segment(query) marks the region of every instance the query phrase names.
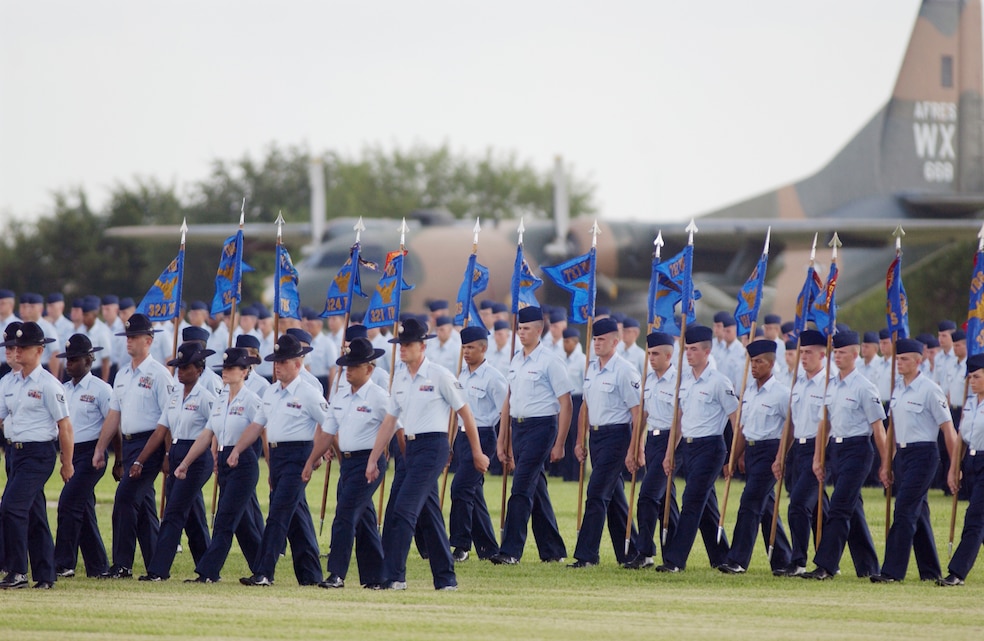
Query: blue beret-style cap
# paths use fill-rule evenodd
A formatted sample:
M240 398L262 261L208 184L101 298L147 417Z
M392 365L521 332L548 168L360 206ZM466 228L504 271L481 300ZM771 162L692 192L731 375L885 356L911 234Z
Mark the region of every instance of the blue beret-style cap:
M595 316L607 316L611 315L611 311L609 307L600 306L595 308Z
M191 325L186 327L182 331L182 339L184 342L195 341L200 341L207 342L209 337L209 332L205 329L201 327Z
M27 293L23 293L20 298L20 303L33 304L43 304L43 297L37 293L29 292Z
M712 340L713 336L713 331L708 327L700 325L695 325L687 328L685 335L685 344L692 344L702 342L708 342Z
M776 314L766 314L764 318L764 324L781 324L782 320L780 315Z
M639 328L640 326L639 322L635 319L630 317L625 317L623 324L623 328Z
M62 302L65 300L63 294L59 292L54 292L49 294L46 298L46 302L49 303Z
M981 353L968 357L967 362L967 372L968 374L978 370L984 369L984 353Z
M503 303L494 303L492 307L493 314L504 313L510 311L507 305Z
M567 320L567 314L564 308L557 307L552 309L549 315L549 320L551 324L556 323L562 322Z
M926 347L933 348L938 348L939 344L938 339L934 335L927 333L916 335L915 339L923 343Z
M946 319L943 320L938 323L938 330L939 332L956 330L957 327L954 321Z
M203 310L208 311L209 309L205 302L198 300L194 300L191 304L189 309L193 311L198 311Z
M600 336L618 331L618 323L613 319L609 317L593 322L592 331L594 336Z
M0 289L0 299L15 298L15 294L12 290L6 289Z
M87 312L98 311L100 306L98 299L94 299L90 297L86 297L82 299L81 308L83 312Z
M460 337L462 345L472 343L476 341L488 339L488 331L483 327L474 325L463 328L460 333Z
M345 339L347 343L350 343L357 338L367 338L367 328L363 325L356 325L358 324L348 326L345 331ZM309 343L312 341L305 341Z
M791 351L797 349L797 342L794 338L789 340L785 341L785 347L787 351Z
M794 322L790 321L781 324L781 333L788 333L794 331L795 326Z
M448 316L442 316L437 317L435 321L436 326L440 327L441 326L452 325L452 319Z
M119 305L119 298L115 295L110 294L108 295L104 295L101 299L101 305Z
M821 346L826 347L827 342L826 339L822 333L816 330L805 330L800 334L799 341L800 346Z
M540 307L534 306L528 306L519 310L517 317L518 323L526 323L538 321L542 321L542 312Z
M508 322L503 320L496 320L493 325L493 330L496 331L503 330L507 330L511 328Z
M236 337L236 347L245 348L250 348L259 349L261 344L259 339L255 336L250 334L241 334Z
M843 348L849 346L859 346L859 337L857 332L851 331L837 332L833 337L833 348Z
M580 339L580 333L578 329L574 327L568 327L563 330L562 335L563 338L576 338Z
M288 328L285 333L292 336L302 343L306 343L310 344L312 342L312 338L311 334L304 330L299 328Z
M479 310L491 309L495 306L495 302L490 299L482 299L479 304Z
M959 341L966 340L966 334L962 329L958 329L952 332L951 338L953 342Z
M650 348L664 345L671 346L675 343L675 337L669 334L661 332L651 332L647 337L647 347Z
M922 355L925 346L920 341L913 339L906 338L904 339L900 339L896 342L895 351L896 354L916 353Z
M877 332L871 331L867 331L863 333L862 343L873 343L877 344L879 341L879 336Z
M736 326L736 319L731 315L729 314L721 321L724 327L729 327Z
M890 339L891 337L891 333L888 328L881 328L878 333L879 340Z
M713 323L722 323L731 316L728 312L724 311L719 311L714 314L713 319Z
M768 353L775 354L777 350L777 345L775 341L767 339L751 341L746 348L749 356L753 358L760 355Z
M119 300L119 305L120 309L124 310L136 307L135 302L133 298L129 297L124 297Z
M427 302L427 307L430 312L436 312L443 309L448 309L448 302L445 300L438 299Z

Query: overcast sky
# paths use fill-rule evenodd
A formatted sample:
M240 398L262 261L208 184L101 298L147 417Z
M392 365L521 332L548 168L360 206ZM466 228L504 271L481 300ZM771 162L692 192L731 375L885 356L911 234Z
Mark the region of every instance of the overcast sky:
M340 2L327 0L171 0L165 3L95 0L0 0L0 219L37 216L51 209L51 191L83 185L95 207L102 207L114 183L148 175L180 188L207 176L209 161L260 153L269 142L356 153L365 145L449 144L456 151L479 153L489 147L514 152L546 171L557 154L596 185L601 214L608 219L680 220L804 176L821 167L888 99L920 4L918 0L747 0L501 1L492 3L438 0Z

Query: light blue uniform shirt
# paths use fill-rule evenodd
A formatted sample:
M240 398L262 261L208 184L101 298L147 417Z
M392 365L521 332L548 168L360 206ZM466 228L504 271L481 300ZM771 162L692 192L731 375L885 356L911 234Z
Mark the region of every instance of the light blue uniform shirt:
M564 360L570 383L572 387L572 395L582 395L587 359L579 343L569 356L565 353L561 356Z
M692 367L685 368L679 391L679 399L681 410L681 435L685 438L697 438L723 435L730 414L738 408L739 402L730 379L719 371L707 366L699 377L695 379Z
M918 374L909 385L905 385L902 376L898 377L893 396L890 403L896 444L902 444L925 442L936 442L942 424L952 420L948 404L940 387L923 374Z
M254 371L249 374L244 383L244 387L250 390L256 395L258 399L262 397L263 393L272 385L265 378Z
M881 383L883 378L891 375L884 372L885 368L889 366L884 359L880 358L876 355L872 359L870 363L865 363L863 359L859 356L856 362L856 370L865 378L874 384L879 390L880 399L884 402L890 399L886 389L886 395L882 397Z
M338 350L333 342L322 332L312 337L311 347L313 348L304 361L310 366L310 372L316 377L327 377L331 368L336 366L336 361L339 356Z
M197 438L204 428L209 419L216 397L205 383L200 379L185 397L183 385L172 394L165 409L160 416L159 423L170 430L173 443L179 440L193 440Z
M98 440L102 425L109 411L112 392L111 386L88 372L76 385L70 380L64 383L71 421L73 426L74 442L81 443Z
M816 374L810 377L803 370L799 375L792 391L792 416L794 428L793 436L797 439L811 439L816 437L823 406L826 378L826 369L822 367Z
M7 404L8 399L12 400L17 388L23 383L23 379L18 372L13 371L4 376L0 381L0 420L8 419L10 413L10 409ZM5 351L2 347L0 352Z
M507 377L510 389L510 416L516 418L556 416L560 410L559 397L571 392L572 388L564 363L554 354L539 343L527 358L521 350L513 357Z
M115 381L109 409L119 411L121 415L121 430L124 435L133 434L154 430L162 413L167 406L173 389L171 375L163 365L151 358L147 358L134 371L132 361L118 371Z
M320 391L315 389L306 383L298 375L285 389L279 382L270 386L264 393L260 410L255 417L255 422L266 427L268 442L313 441L316 425L323 425L327 417L328 405Z
M401 418L407 436L428 433L447 433L450 410L458 411L465 403L463 387L448 370L425 357L415 376L411 377L408 367L399 368L395 375L387 413L397 418Z
M967 445L969 450L984 451L984 402L978 402L976 394L970 393L965 401L963 406L959 434Z
M6 409L0 411L0 416L7 416L4 420L4 434L7 439L16 442L43 442L55 440L58 436L57 421L69 416L64 387L57 379L39 365L29 376L11 373L7 377L15 376L22 379L19 384L15 384L5 391L3 402Z
M370 380L353 393L350 385L333 396L325 423L322 427L325 433L337 435L339 451L348 452L373 449L379 427L385 417L389 400L385 391Z
M676 376L676 368L671 364L659 379L654 371L650 371L647 375L645 397L645 410L647 414L647 430L669 430L672 422L674 405Z
M225 385L222 380L221 375L216 372L206 365L201 374L199 383L205 386L216 397L222 394ZM184 387L177 381L178 369L175 367L172 377L172 386L176 389Z
M506 396L507 384L504 376L487 361L483 361L474 372L470 372L466 364L458 378L464 389L469 406L474 416L477 426L495 426L500 420L502 406Z
M742 399L742 434L747 441L773 440L781 438L782 431L789 408L790 388L777 381L774 377L770 377L761 387L754 380L747 386Z
M828 416L830 423L830 438L849 438L861 436L868 436L872 433L870 424L884 419L885 415L877 387L855 370L842 380L838 373L830 377L825 403L828 409ZM817 417L822 419L822 407Z
M631 409L638 406L640 402L640 391L641 375L633 365L617 354L613 354L604 367L600 367L600 360L596 357L590 362L584 382L583 393L588 412L588 423L593 426L631 423Z
M229 398L228 390L214 402L208 421L205 427L213 433L220 448L231 447L236 444L247 426L254 421L260 407L260 398L244 386L234 398Z

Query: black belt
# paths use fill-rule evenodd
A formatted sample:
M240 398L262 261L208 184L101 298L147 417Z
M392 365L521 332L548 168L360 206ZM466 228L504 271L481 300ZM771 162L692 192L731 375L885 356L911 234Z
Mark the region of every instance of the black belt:
M776 444L779 442L779 439L765 439L761 440L746 440L746 444L751 447L758 446L763 446L767 445Z
M511 417L511 420L519 424L527 422L544 421L550 421L555 418L552 414L547 416L529 417Z
M21 450L26 448L29 449L40 446L54 447L56 443L56 440L35 442L29 441L25 442L21 441L13 441L10 439L6 439L7 446L17 450Z
M897 442L896 445L898 449L906 449L920 447L926 447L931 446L936 447L937 443L934 441L924 441L922 442Z
M984 450L981 450L971 449L967 452L968 456L975 457L979 454L984 455Z
M697 437L685 437L682 439L685 443L690 444L698 443L709 440L714 439L722 439L722 435L711 435L713 436Z
M312 441L283 441L281 442L269 442L268 444L270 449L285 448L298 448L307 445L311 445Z
M412 441L441 436L447 437L446 433L442 431L443 432L428 432L417 434L406 434L405 437L407 441Z
M354 457L366 457L370 455L372 451L370 448L365 450L351 451L341 452L342 457L347 459Z
M806 437L803 437L795 439L795 442L801 445L803 445L816 442L815 441L815 437L811 437L807 438Z
M145 431L127 434L123 434L122 437L125 440L129 441L147 438L152 434L154 430L148 430L150 431Z
M858 442L865 442L870 440L870 436L866 435L865 436L845 437L830 437L831 441L836 444L848 444Z
M659 436L663 434L669 434L669 428L652 428L647 425L647 432L654 436Z
M477 426L477 431L495 431L496 425L490 425L488 426ZM459 431L463 433L466 431L463 426L459 428Z
M173 439L172 444L192 445L195 441L195 439Z
M616 424L590 425L591 431L596 431L613 428L629 428L631 424L627 423L620 423Z

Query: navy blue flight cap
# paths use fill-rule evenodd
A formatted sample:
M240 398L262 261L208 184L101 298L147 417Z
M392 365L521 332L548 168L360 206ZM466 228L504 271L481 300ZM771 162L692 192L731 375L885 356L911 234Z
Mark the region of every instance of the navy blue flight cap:
M609 317L594 322L592 328L594 336L600 336L619 331L618 330L618 325L616 321Z
M729 327L736 326L736 321L733 315L727 314L722 321L721 321L724 327Z
M551 310L549 316L549 320L550 324L562 322L567 320L567 314L565 308L558 307Z
M777 350L777 344L775 341L768 339L762 339L750 342L746 348L750 357L753 358L760 355L770 353L774 355Z
M311 334L304 330L300 328L288 328L285 333L293 336L303 343L311 344L312 340Z
M857 333L853 331L845 331L834 334L833 339L833 348L842 348L850 346L859 346L859 337Z
M714 314L713 319L713 323L722 323L731 316L728 312L724 311L719 311Z
M64 295L59 292L54 292L48 294L46 298L46 303L64 302Z
M320 315L317 311L312 308L304 308L301 313L302 319L306 321L319 320L321 319Z
M416 314L406 311L408 312L401 312L398 318L399 322L404 322L409 319L416 318Z
M824 335L820 331L814 330L805 330L800 333L799 340L800 346L821 346L826 347L827 341Z
M623 324L623 328L639 328L640 326L639 322L635 319L630 317L625 317Z
M666 345L667 346L673 346L676 338L669 334L661 332L653 332L647 335L647 347L649 348Z
M519 310L517 317L518 323L528 323L538 321L542 321L542 312L540 307L534 306L528 306Z
M257 318L261 320L270 318L271 314L269 310L264 306L258 305L255 306Z
M624 324L625 315L620 312L614 312L609 316L619 324Z
M89 297L82 298L81 308L84 313L91 312L99 310L99 299L93 299Z
M786 341L785 342L785 347L787 351L791 351L797 349L797 341L794 339L790 339Z
M766 314L764 318L764 324L774 324L778 325L781 324L781 316L777 314Z
M713 337L713 332L711 328L700 325L695 325L687 328L685 335L685 344L691 344L711 341Z
M345 339L349 344L357 338L367 338L368 329L362 325L351 325L345 329Z
M568 327L563 330L562 335L563 339L570 338L575 338L580 339L580 333L578 329L574 327Z
M755 338L759 338L764 337L764 331L762 327L756 327L755 334L754 333Z
M879 340L890 339L891 337L891 333L888 328L881 328L878 333Z
M595 316L607 316L611 315L611 310L607 307L599 306L601 307L596 307Z
M463 328L460 333L460 337L462 345L472 343L481 340L488 340L488 331L483 327L475 325Z
M836 332L843 333L850 332L851 328L847 324L843 323L835 323Z
M205 329L201 327L191 325L183 329L181 334L183 342L194 341L199 341L206 343L209 338L209 332Z
M448 309L448 301L438 299L427 302L427 307L430 312L436 312L443 309Z
M255 336L251 334L240 334L236 339L236 347L243 348L251 348L259 350L261 344L259 339Z
M938 323L938 330L939 332L956 330L957 327L954 321L946 319L943 320Z
M493 329L494 331L505 330L511 329L508 322L503 320L497 320L494 322Z
M0 289L0 299L15 298L15 295L13 291L8 289Z
M966 340L966 334L962 329L958 329L952 332L951 338L953 342L959 341Z
M793 331L795 327L795 323L791 321L787 321L781 325L781 332L785 334Z
M494 314L505 313L509 311L509 309L506 304L502 303L496 303L492 306L492 310Z
M124 297L119 300L119 306L121 310L127 310L125 309L135 308L135 302L133 298L128 297Z
M984 369L984 353L980 353L969 357L967 360L967 373L969 374L975 371L979 370Z
M82 298L75 298L77 299L73 299L71 306L73 309L78 308L78 309L82 309L84 304L84 299Z
M110 294L111 295L104 295L101 299L101 305L119 305L119 300L118 296Z
M360 324L363 322L365 316L364 312L350 312L350 322ZM304 319L307 320L309 319Z
M257 312L256 308L250 305L248 305L243 307L238 310L240 317L257 317Z
M871 331L864 332L862 342L865 343L870 343L877 344L879 341L879 336L877 332Z
M927 333L923 333L916 336L915 339L923 343L926 347L933 348L939 348L939 343L937 338L931 334Z
M27 292L22 294L20 298L20 303L31 304L43 304L43 298L40 294L31 292Z
M910 353L921 354L923 353L924 345L920 341L913 339L906 338L904 339L900 339L896 342L895 351L896 354L903 354Z
M452 320L449 316L443 315L435 318L435 326L439 327L452 324Z
M208 311L209 309L205 302L200 300L196 300L191 303L189 309L192 311L202 311L200 310Z
M482 310L488 309L490 310L495 306L495 302L490 299L482 299L479 304L479 309Z

